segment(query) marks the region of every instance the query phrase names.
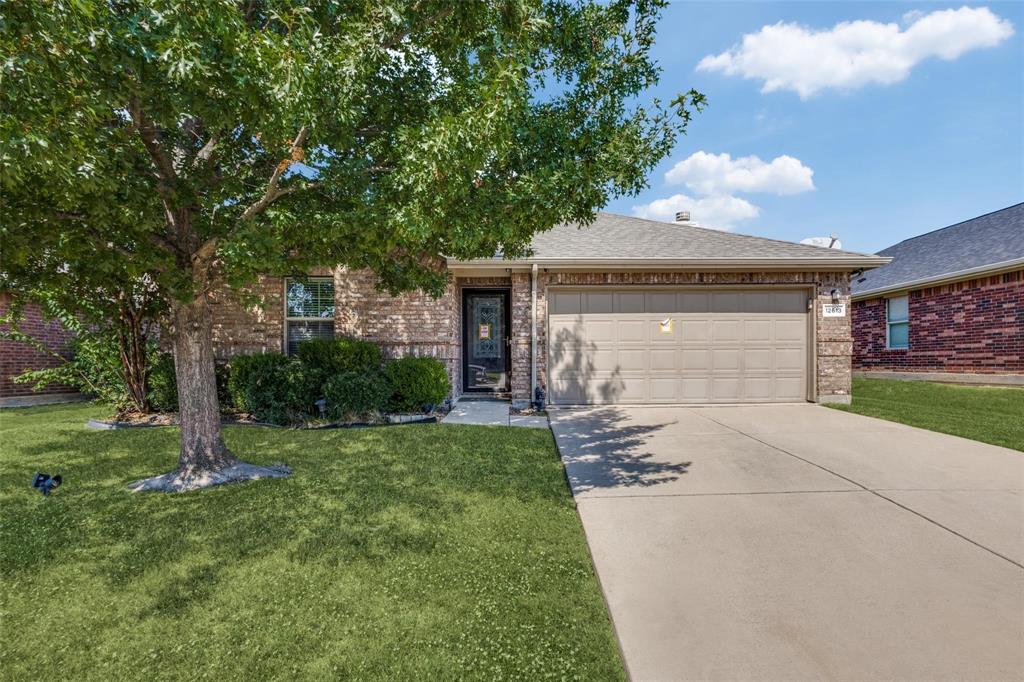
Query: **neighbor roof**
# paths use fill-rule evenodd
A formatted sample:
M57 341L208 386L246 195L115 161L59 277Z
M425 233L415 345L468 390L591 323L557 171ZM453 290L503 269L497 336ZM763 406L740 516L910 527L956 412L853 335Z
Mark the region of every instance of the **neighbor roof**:
M688 265L757 266L774 264L780 266L878 267L888 261L877 256L738 234L683 224L669 223L599 212L594 222L586 226L562 224L535 236L532 242L532 255L517 262L569 266L597 265L644 266ZM475 265L508 263L499 257L471 262Z
M1019 265L1024 268L1024 202L909 239L880 251L878 255L892 257L893 263L867 273L853 281L853 295L860 298L887 292L925 286L943 281L981 276L986 272L1009 269Z

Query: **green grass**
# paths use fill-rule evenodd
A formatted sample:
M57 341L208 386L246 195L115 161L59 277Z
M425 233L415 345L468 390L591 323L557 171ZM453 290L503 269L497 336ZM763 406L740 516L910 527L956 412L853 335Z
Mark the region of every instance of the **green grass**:
M104 416L100 407L80 405L0 411L0 620L3 632L0 667L4 679L439 679L622 679L623 669L580 526L549 431L527 429L437 425L313 432L240 427L225 429L226 442L239 456L256 463L286 462L295 476L176 495L129 493L126 482L174 468L178 431L168 428L99 432L83 429L86 418ZM64 484L48 500L28 487L35 470L64 474Z
M878 379L853 379L852 405L831 405L838 409L906 424L1005 447L1024 451L1024 389L954 385L925 382Z

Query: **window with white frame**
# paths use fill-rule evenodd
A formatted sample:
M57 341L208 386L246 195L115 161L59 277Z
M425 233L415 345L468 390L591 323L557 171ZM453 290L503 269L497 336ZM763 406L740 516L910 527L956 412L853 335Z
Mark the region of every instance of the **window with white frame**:
M286 351L287 355L294 355L300 343L309 339L324 338L334 338L334 283L333 278L312 277L301 279L285 279L285 331Z
M902 296L887 299L886 303L887 309L887 348L894 349L909 349L909 296Z

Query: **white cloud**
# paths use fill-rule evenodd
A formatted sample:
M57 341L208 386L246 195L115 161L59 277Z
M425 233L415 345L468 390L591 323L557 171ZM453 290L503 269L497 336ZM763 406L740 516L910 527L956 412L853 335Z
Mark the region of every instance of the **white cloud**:
M842 243L837 239L833 242L833 237L808 237L800 240L801 244L837 249L842 249Z
M794 23L779 23L762 27L759 32L744 35L741 43L720 54L706 56L698 63L697 70L720 72L763 81L762 92L793 90L804 100L827 88L850 90L872 83L887 85L904 80L915 65L931 56L951 60L971 50L995 46L1015 33L1011 22L999 17L986 7L966 7L935 11L926 14L915 10L904 15L905 31L897 24L863 20L839 23L827 30L817 30Z
M721 230L731 230L737 222L759 216L759 208L744 199L732 196L722 195L694 198L679 193L669 197L653 201L647 204L633 206L632 211L635 216L660 221L673 222L677 211L687 210L691 212L693 221L701 226Z
M755 156L740 157L734 160L727 154L710 154L699 150L686 159L677 163L664 177L668 184L682 184L703 195L725 194L733 192L759 192L786 195L815 190L812 178L814 171L797 159L786 155L780 156L767 163Z

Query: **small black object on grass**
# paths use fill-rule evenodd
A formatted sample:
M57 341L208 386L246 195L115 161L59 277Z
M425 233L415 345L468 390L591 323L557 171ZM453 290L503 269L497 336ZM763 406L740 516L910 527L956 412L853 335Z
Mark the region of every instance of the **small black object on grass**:
M44 496L48 496L53 489L61 485L62 481L62 476L58 474L53 476L45 473L37 472L34 477L32 483L32 487L40 491Z

